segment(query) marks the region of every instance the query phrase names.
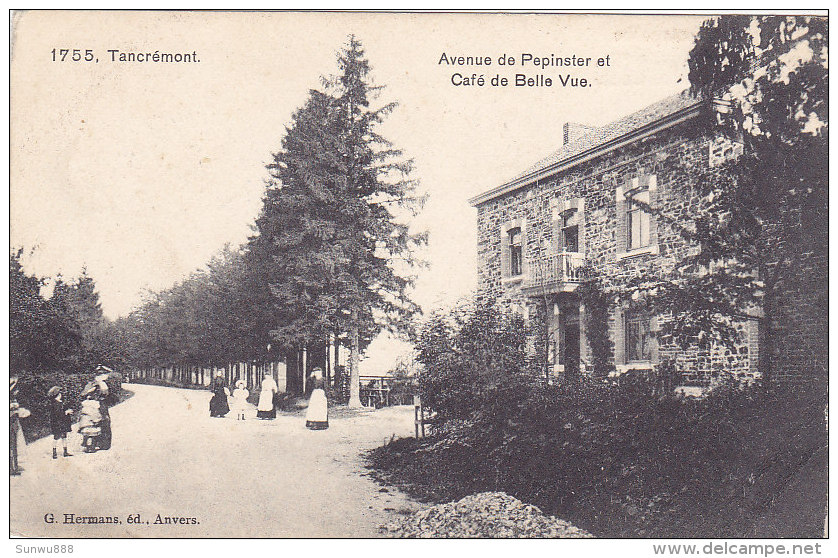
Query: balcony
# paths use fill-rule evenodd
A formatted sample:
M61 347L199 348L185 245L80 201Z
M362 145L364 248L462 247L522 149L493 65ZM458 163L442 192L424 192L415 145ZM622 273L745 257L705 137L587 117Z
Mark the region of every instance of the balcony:
M528 294L540 294L573 291L583 280L581 273L585 260L583 253L573 252L563 252L528 261L528 273L521 288Z

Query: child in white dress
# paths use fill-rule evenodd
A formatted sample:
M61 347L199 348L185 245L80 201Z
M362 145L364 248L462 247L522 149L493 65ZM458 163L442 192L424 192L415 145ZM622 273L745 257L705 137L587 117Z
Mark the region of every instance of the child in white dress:
M80 420L78 426L78 430L83 438L82 445L85 453L91 453L96 451L96 439L101 433L101 427L102 417L100 403L92 391L82 402L81 407Z
M247 406L247 399L249 395L249 390L246 389L246 383L242 380L238 380L236 383L236 388L233 392L233 401L236 413L237 420L245 420L245 410Z

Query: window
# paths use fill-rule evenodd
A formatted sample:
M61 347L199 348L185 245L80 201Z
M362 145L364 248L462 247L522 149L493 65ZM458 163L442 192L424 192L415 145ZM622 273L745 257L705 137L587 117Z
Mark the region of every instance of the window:
M616 243L616 260L648 254L659 254L658 237L654 216L646 210L650 207L656 207L659 198L657 183L657 176L653 174L642 174L616 188L616 202L617 218L615 239Z
M627 362L652 361L650 317L645 313L641 312L627 312L624 314L625 330L625 353Z
M627 227L627 250L633 250L650 246L650 215L638 204L633 202L634 200L649 205L649 190L636 191L628 196L632 199L627 200L627 219L626 223Z
M579 252L579 228L577 214L577 210L571 210L562 214L561 243L561 249L565 252Z
M510 276L516 276L521 275L523 271L523 263L522 238L521 229L516 227L511 229L507 232L508 238L510 269Z

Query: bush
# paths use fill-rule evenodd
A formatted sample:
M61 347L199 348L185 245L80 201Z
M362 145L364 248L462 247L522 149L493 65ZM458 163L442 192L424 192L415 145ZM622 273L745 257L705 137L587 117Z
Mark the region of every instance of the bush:
M447 314L435 313L420 331L416 348L418 353L417 360L425 367L419 377L419 390L425 407L439 416L442 421L471 419L476 411L484 409L515 389L530 383L533 379L527 372L527 330L523 319L519 316L501 311L492 304L480 303L474 306L461 306Z
M52 386L59 386L63 389L64 401L72 408L78 410L81 402L80 394L84 388L96 375L95 373L77 374L67 374L60 372L41 372L37 373L24 373L19 376L17 399L21 406L30 410L31 414L28 418L20 420L27 443L47 435L50 431L49 418L50 400L46 393ZM118 373L111 373L107 381L109 392L109 404L114 404L122 398L122 376Z
M385 456L386 447L371 455L383 478L404 486L409 492L440 500L455 499L472 492L501 490L601 536L708 537L778 536L821 537L826 497L826 391L815 386L786 386L768 390L755 386L722 385L702 400L654 395L654 384L637 379L619 383L585 379L570 386L533 386L511 404L507 393L475 415L471 426L410 448L391 444L396 455ZM805 506L795 501L794 521L774 510L790 497L786 489L794 479L807 496Z

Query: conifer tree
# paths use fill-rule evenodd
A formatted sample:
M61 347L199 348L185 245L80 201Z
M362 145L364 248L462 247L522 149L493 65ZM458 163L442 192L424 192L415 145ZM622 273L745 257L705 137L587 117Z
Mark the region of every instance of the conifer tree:
M416 183L410 179L411 164L375 129L395 107L394 103L371 109L370 102L381 89L369 83L370 66L359 41L353 35L338 55L340 74L325 81L326 92L311 91L306 105L295 113L281 146L268 168L271 176L264 199L264 204L249 251L271 288L277 315L272 335L286 346L318 345L329 335L348 335L350 347L350 405L360 405L359 353L383 328L402 332L418 309L407 293L414 281L408 274L415 264L414 249L426 240L424 235L411 233L405 219L420 208L424 200L415 194Z

